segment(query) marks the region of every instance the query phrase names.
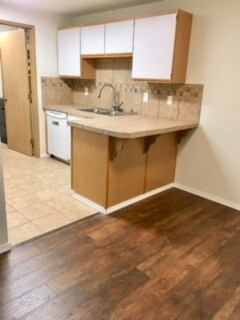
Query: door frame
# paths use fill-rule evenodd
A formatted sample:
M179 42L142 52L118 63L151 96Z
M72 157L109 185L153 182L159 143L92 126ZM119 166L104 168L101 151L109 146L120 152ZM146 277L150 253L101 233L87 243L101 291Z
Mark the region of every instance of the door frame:
M40 157L40 139L39 116L38 102L37 79L36 56L35 28L36 27L32 25L15 22L0 19L0 24L29 30L29 40L31 51L30 57L31 77L31 82L32 100L31 104L32 136L34 141L33 154L36 157Z

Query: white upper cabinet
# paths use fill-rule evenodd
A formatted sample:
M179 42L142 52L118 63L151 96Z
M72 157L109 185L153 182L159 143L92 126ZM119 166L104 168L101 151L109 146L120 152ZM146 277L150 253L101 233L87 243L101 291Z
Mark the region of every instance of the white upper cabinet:
M133 40L134 20L126 20L128 21L123 21L92 26L82 27L81 30L81 55L92 55L115 54L131 54L133 50Z
M132 71L132 78L152 82L160 82L183 83L185 82L191 31L192 19L192 14L179 10L170 13L151 17L128 20L96 25L71 28L58 31L58 59L59 75L69 77L80 77L86 79L95 79L96 75L95 60L94 58L108 56L133 56Z
M134 45L133 56L132 77L136 79L144 79L150 81L181 83L185 82L191 31L192 18L192 14L179 10L175 13L145 18L135 20Z
M134 49L132 75L133 78L156 79L171 79L173 55L174 51L174 45L176 25L176 14L172 14L170 15L166 15L141 19L137 19L135 22Z
M133 41L134 21L132 20L126 20L128 21L123 21L105 24L105 54L124 54L132 53L133 49Z
M104 34L105 26L103 25L97 25L93 26L81 27L81 54L84 55L91 55L104 54Z
M60 76L80 77L81 73L80 50L80 28L69 28L71 29L59 30L58 33L58 72Z

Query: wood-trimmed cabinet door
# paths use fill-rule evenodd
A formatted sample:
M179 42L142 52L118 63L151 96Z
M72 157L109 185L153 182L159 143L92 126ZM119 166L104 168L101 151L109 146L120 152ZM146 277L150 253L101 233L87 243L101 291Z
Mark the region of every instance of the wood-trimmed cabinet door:
M105 54L117 54L121 55L125 54L132 55L133 49L133 42L134 24L134 20L125 20L127 21L122 21L110 23L105 24Z
M132 74L132 78L137 79L142 79L150 81L164 82L183 83L185 82L186 73L192 21L192 15L180 10L178 12L174 13L151 17L138 19L135 20L134 45L133 59Z
M81 54L86 56L99 55L104 54L104 48L105 30L105 26L106 25L103 24L99 25L90 26L82 27L81 30Z
M58 30L58 70L59 76L76 77L81 77L81 72L80 49L80 28L70 28L68 29Z

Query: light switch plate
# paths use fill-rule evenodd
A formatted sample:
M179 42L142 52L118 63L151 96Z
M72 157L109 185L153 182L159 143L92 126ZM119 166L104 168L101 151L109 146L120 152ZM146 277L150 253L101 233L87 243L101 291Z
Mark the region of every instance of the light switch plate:
M144 92L143 95L143 102L148 102L148 92Z
M172 105L173 101L173 96L168 96L167 99L167 105Z

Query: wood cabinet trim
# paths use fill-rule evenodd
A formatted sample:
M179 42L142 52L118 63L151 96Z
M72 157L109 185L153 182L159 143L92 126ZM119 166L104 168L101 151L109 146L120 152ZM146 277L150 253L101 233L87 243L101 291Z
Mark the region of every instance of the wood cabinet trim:
M191 33L192 21L192 14L179 10L177 17L176 31L174 48L174 52L172 70L172 83L184 83L186 78L187 66L189 51Z
M129 53L125 53L121 54L122 53L112 54L96 54L86 55L82 55L80 56L84 59L90 59L107 58L122 58L126 57L126 58L134 56L132 52Z

